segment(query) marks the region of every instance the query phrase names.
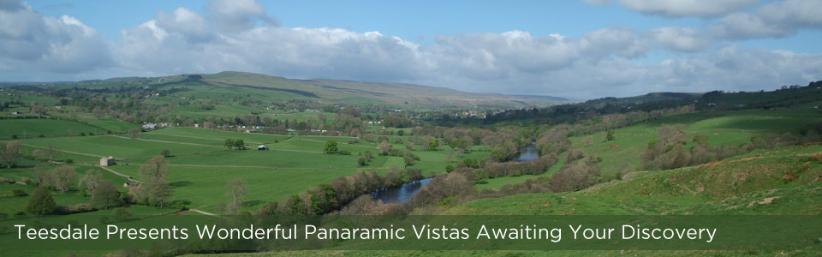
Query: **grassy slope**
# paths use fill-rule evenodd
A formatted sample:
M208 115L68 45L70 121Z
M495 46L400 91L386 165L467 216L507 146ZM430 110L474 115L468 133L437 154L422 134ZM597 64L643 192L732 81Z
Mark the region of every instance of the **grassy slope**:
M623 180L605 183L580 192L527 194L472 201L448 210L448 214L670 214L822 214L822 207L817 204L822 201L822 186L819 182L822 175L822 162L810 158L811 154L822 152L822 145L792 147L769 151L761 150L726 160L693 167L654 172L636 172L628 174ZM791 172L797 172L797 179L788 182L782 177ZM776 197L770 204L758 204L769 197Z
M822 160L811 158L812 154L822 154L822 145L804 146L765 151L757 151L735 158L699 166L656 172L637 172L629 174L624 180L599 185L580 192L524 194L498 198L474 200L445 210L442 214L471 215L529 215L560 215L587 214L591 215L620 214L624 215L643 214L802 214L822 215L822 209L819 205L822 200ZM786 252L733 251L504 251L286 251L277 252L217 255L229 257L296 256L535 256L613 256L617 255L636 256L816 256L817 252L790 251ZM784 173L799 171L796 180L788 181L783 180Z
M89 134L105 134L107 131L102 128L83 123L65 120L47 119L5 119L0 121L0 140L5 139L10 139L15 135L19 138L33 138L43 136L43 137L66 136L77 136L82 133Z
M595 133L591 135L572 137L571 140L575 148L582 150L585 154L602 158L600 168L603 176L609 179L614 178L618 172L625 172L641 170L640 156L649 142L655 140L658 128L663 125L681 126L691 139L697 135L707 136L709 144L718 145L737 145L749 142L751 137L759 134L787 132L797 132L801 127L822 122L822 116L816 115L814 110L803 108L801 109L762 110L755 110L715 113L700 113L680 115L664 118L614 130L615 141L606 141L606 132ZM508 184L514 184L522 182L535 176L520 176L518 177L504 177L487 180L488 184L477 185L477 189L496 189ZM559 169L564 163L560 162L548 172L539 176L550 175L554 171Z

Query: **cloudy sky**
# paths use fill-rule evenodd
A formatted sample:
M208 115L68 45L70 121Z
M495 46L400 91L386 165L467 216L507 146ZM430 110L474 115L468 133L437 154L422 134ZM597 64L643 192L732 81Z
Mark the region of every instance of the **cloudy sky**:
M416 83L479 92L552 95L582 99L606 96L625 96L657 91L758 90L822 79L822 0L759 1L755 0L625 0L549 1L406 1L266 1L244 0L184 1L122 1L0 0L0 81L46 81L93 79L120 76L153 76L184 73L211 73L226 70L246 71L297 78L321 78Z

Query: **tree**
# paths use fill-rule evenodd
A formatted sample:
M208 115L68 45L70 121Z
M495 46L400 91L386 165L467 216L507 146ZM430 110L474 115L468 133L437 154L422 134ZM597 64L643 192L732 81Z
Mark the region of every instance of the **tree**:
M37 215L45 215L54 213L57 209L57 206L53 198L47 188L41 186L35 189L26 207L26 212Z
M428 150L435 151L438 149L439 145L439 140L436 138L430 138L432 139L428 142L427 147Z
M224 145L228 150L232 150L235 146L235 141L232 139L226 139L224 143Z
M172 155L170 151L171 150L165 149L163 150L162 150L160 154L164 157L167 158L172 157Z
M379 154L384 156L389 154L392 149L392 145L386 141L382 141L378 146L379 152Z
M359 166L363 167L368 165L368 161L366 157L362 155L358 158L357 162Z
M116 188L113 183L107 180L101 180L99 184L91 192L91 203L94 208L103 209L107 209L113 207L120 206L122 203L122 199L119 192Z
M229 182L227 186L227 190L226 195L229 198L227 203L225 209L226 214L236 214L238 213L244 198L247 192L244 180L236 179Z
M142 130L139 128L132 128L127 131L129 138L137 138L141 136Z
M66 192L70 190L72 185L75 183L76 175L75 169L73 167L66 165L62 165L54 170L54 176L53 187L57 190L62 192Z
M330 185L326 184L321 184L318 188L314 190L310 193L311 213L318 215L322 215L332 211L337 207L338 203L337 195L334 189Z
M284 207L285 207L286 212L290 215L298 216L302 216L306 214L306 208L304 200L298 195L292 195L286 202Z
M166 204L172 195L172 190L167 181L167 173L168 173L166 161L162 156L155 156L140 166L139 170L141 175L142 182L137 199L148 205L152 205L162 207Z
M57 152L55 148L52 144L49 144L45 150L45 153L48 161L50 162L54 161Z
M2 159L2 162L7 168L11 168L15 166L21 157L20 150L21 145L20 141L12 141L7 143L2 147L0 155L0 159Z
M94 190L98 187L103 180L102 174L99 171L94 170L86 172L79 180L78 186L82 192L90 196Z
M337 142L332 140L331 141L327 141L325 146L324 151L327 154L335 154L339 151Z
M240 150L244 150L246 149L245 145L244 140L240 139L236 139L235 141L234 139L234 145L235 149Z
M611 141L615 140L615 138L613 130L608 130L606 133L606 139L607 141Z

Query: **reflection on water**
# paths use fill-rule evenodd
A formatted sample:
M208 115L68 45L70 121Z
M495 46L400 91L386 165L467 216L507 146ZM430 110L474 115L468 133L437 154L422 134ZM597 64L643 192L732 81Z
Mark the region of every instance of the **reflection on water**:
M408 182L399 187L378 191L371 193L373 200L380 200L385 203L405 203L424 186L431 182L432 178L425 178L419 180Z
M539 154L534 144L529 144L524 148L520 151L520 155L516 158L516 161L531 161L535 160L539 158Z

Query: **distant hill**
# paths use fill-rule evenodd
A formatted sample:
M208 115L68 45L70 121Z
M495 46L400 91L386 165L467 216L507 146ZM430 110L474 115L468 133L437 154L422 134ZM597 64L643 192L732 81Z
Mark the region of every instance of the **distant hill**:
M511 95L474 93L460 91L446 88L398 83L386 83L334 80L303 80L243 72L226 71L214 74L189 74L158 77L125 77L102 80L91 80L75 82L28 83L4 83L0 86L25 86L92 89L97 90L126 90L130 88L180 88L191 91L206 91L210 88L221 90L234 88L241 92L270 97L266 99L305 100L318 101L325 104L361 105L377 104L392 106L397 108L422 109L447 108L474 109L500 109L540 107L566 102L564 98L545 96Z
M490 108L503 108L537 106L543 106L565 102L568 99L552 97L505 95L499 94L485 94L464 92L446 88L399 83L384 83L336 80L300 80L259 74L239 72L222 72L216 74L204 75L202 79L207 82L214 83L225 86L254 87L262 89L274 89L285 90L304 97L312 97L335 103L356 104L381 103L403 107L414 107L418 108L433 107Z
M741 92L732 92L714 91L702 93L655 92L638 96L618 98L614 97L608 97L590 100L584 102L560 104L541 108L527 108L497 112L485 118L480 122L489 123L518 121L525 121L539 123L552 123L573 122L580 119L586 119L596 115L631 112L636 111L652 111L693 105L699 111L719 111L753 109L765 109L799 107L817 109L822 105L822 81L811 82L806 86L790 85L771 91ZM476 122L475 118L468 118L463 122ZM455 122L452 120L446 120L443 122Z

